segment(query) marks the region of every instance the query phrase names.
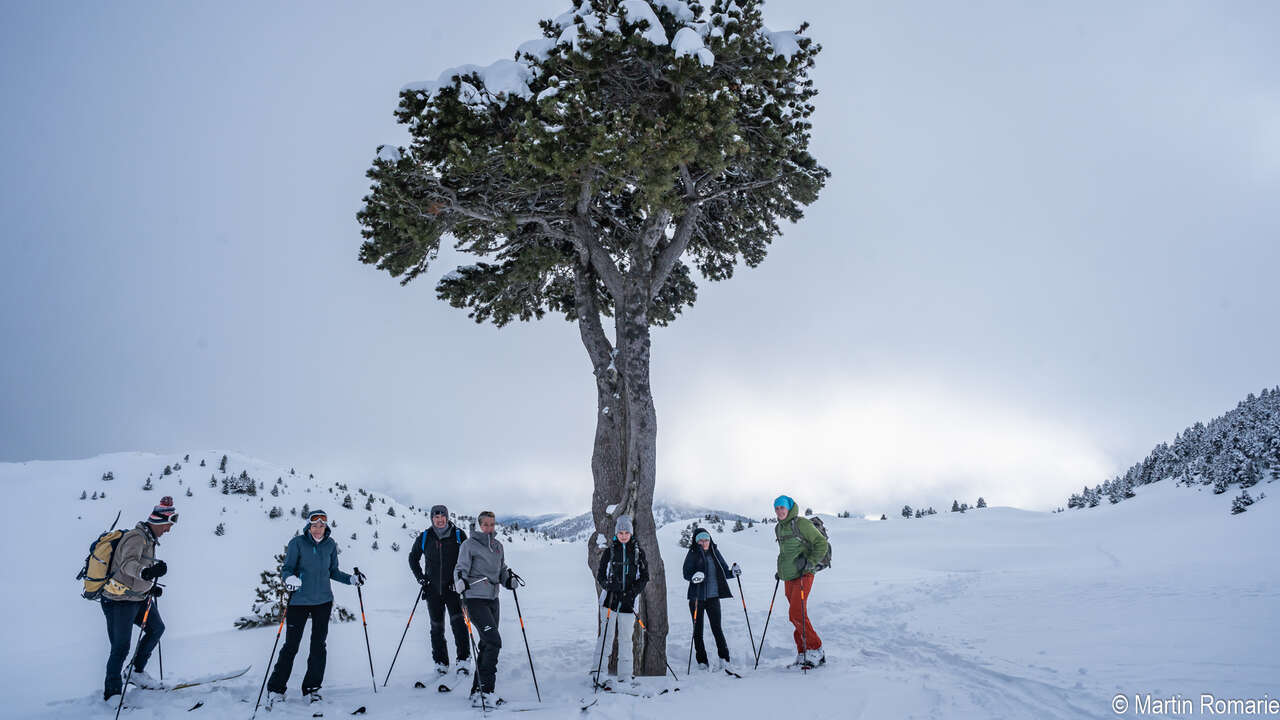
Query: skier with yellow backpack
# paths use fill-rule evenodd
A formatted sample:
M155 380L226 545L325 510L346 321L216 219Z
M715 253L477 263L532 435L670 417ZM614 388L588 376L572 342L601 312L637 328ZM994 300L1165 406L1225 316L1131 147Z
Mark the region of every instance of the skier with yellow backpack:
M122 669L130 648L132 626L143 628L131 670L130 682L141 687L159 687L144 668L166 627L151 599L161 596L163 589L155 582L167 573L167 564L155 557L158 540L179 520L171 496L164 496L148 517L129 530L111 530L103 534L94 542L78 579L84 579L84 598L101 602L111 648L107 661L103 698L109 702L123 691Z

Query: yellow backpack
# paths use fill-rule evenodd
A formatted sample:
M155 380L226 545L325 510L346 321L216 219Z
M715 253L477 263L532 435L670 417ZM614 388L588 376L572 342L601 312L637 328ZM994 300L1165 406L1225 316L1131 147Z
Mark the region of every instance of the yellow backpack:
M91 545L83 566L76 579L84 582L83 598L90 600L101 600L105 587L111 582L109 576L112 557L117 544L126 531L114 529L119 518L119 514L108 531L101 534Z

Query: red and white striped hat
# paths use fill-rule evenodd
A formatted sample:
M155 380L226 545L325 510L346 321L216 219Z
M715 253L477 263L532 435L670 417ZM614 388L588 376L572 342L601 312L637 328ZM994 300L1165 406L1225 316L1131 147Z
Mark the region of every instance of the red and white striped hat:
M173 504L173 498L167 495L161 498L160 503L154 507L147 520L148 523L157 525L177 523L178 515Z

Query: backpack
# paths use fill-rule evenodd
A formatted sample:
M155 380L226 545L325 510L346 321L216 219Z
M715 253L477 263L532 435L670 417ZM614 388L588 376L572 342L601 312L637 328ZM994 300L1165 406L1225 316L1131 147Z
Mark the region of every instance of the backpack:
M84 582L83 598L93 601L100 600L105 587L108 583L112 557L116 546L127 531L113 529L99 535L91 545L83 566L76 579Z
M425 555L426 549L427 533L433 528L428 528L421 533L421 550ZM461 535L460 530L455 525L455 541L460 547L462 542L460 535Z
M814 569L815 573L826 569L830 567L832 563L832 545L829 539L829 535L824 523L820 517L815 516L811 518L807 518L827 541L827 550ZM798 516L792 522L792 531L794 535L807 545L810 545L798 531L796 524L800 518Z

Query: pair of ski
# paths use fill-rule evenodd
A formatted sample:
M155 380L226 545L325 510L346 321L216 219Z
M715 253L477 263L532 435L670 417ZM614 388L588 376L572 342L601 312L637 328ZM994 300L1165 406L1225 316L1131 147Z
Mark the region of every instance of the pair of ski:
M171 684L151 685L144 685L133 679L129 683L140 689L158 691L173 691L237 678L246 674L253 666L248 666L224 673L216 673Z
M482 709L486 712L493 710L501 710L505 712L524 712L545 709L539 706L531 707L511 707L507 701L501 698L497 698L490 704L486 704ZM455 676L451 681L438 684L436 688L438 692L443 693L452 692L463 679L472 677L469 669L465 667L460 667L455 671ZM427 686L423 682L419 681L413 687L424 690Z
M809 661L794 663L787 665L787 669L798 669L806 672L824 666L826 662L825 656L816 663L809 662Z
M223 673L216 673L175 683L171 684L151 685L144 685L131 678L130 684L139 689L151 691L168 692L204 685L237 678L246 674L253 666L247 666L239 669ZM198 701L187 712L193 711L203 707L204 701ZM123 709L131 709L130 705L123 705Z
M455 671L455 676L453 680L448 682L440 682L437 686L437 692L444 693L450 692L460 683L462 679L471 677L471 672L469 668L461 666ZM420 681L415 683L414 687L420 689L426 688L426 685ZM439 677L445 677L447 673L438 671Z
M616 688L611 688L601 685L600 689L609 694L622 695L628 695L641 698L653 698L673 692L679 692L679 688L665 688L655 693L647 693L635 690ZM586 698L579 698L580 707L580 711L585 713L593 706L599 702L601 696L597 695L589 700Z

